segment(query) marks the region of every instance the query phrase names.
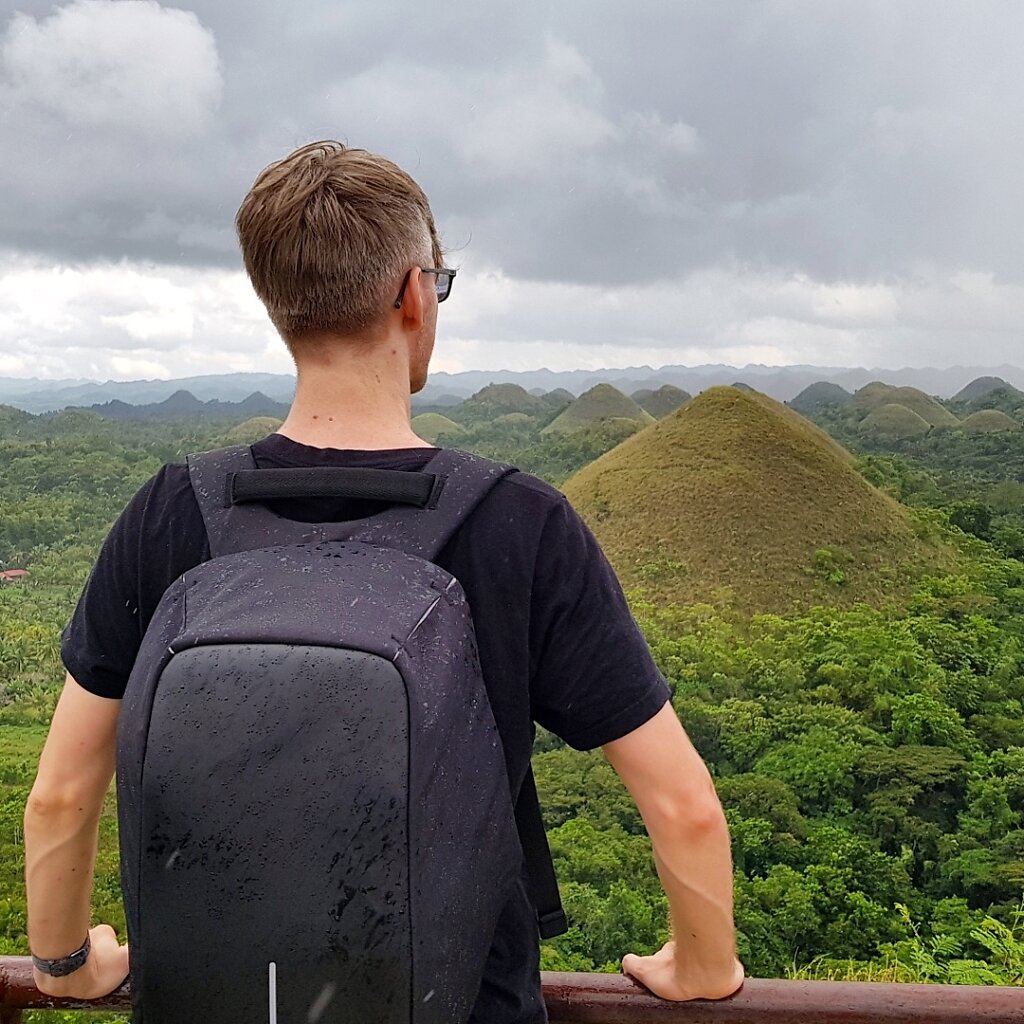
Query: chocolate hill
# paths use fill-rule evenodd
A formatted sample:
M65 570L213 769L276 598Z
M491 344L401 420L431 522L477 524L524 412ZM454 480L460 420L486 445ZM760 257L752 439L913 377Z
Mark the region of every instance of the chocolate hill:
M1001 377L983 376L973 380L953 396L952 402L972 402L985 397L994 391L1003 390L1016 391L1016 389Z
M966 417L961 424L961 430L972 433L990 433L1021 430L1022 425L1007 414L999 410L981 410Z
M431 444L436 444L441 435L454 436L466 433L466 429L452 420L438 413L423 413L412 418L411 425L414 432L420 437Z
M641 389L633 393L630 397L643 409L656 419L660 419L670 414L690 400L692 396L687 392L671 384L665 384L655 390L649 389Z
M864 386L855 393L849 404L851 409L861 415L866 416L880 407L891 404L901 405L915 413L933 427L957 427L960 421L935 399L916 388L910 387L897 387L876 381Z
M638 429L654 422L654 418L629 397L611 385L602 383L585 392L543 430L542 434L562 433L569 434L606 425L626 425L633 421Z
M1024 421L1024 393L998 378L980 378L963 390L973 389L973 393L965 400L960 400L960 395L955 399L957 412L963 417L971 413L987 410L999 410L1017 421Z
M270 416L257 416L246 420L234 427L227 435L228 439L234 442L247 443L253 443L277 431L283 421L278 418Z
M792 408L805 415L809 414L831 405L843 405L850 400L852 394L840 386L826 381L818 381L804 389L787 404Z
M531 394L517 384L502 383L488 385L460 404L450 410L450 418L466 425L493 421L499 416L511 413L523 413L531 417L549 415L550 404Z
M640 432L580 471L563 489L592 528L626 586L637 586L654 600L682 603L722 601L745 612L783 612L822 603L844 606L901 599L919 570L952 564L953 554L918 539L906 509L868 483L854 468L850 454L805 418L764 395L719 386L703 393L671 416Z
M915 411L900 403L889 403L877 407L859 423L859 427L863 432L880 434L890 438L906 439L924 436L931 430L931 424Z

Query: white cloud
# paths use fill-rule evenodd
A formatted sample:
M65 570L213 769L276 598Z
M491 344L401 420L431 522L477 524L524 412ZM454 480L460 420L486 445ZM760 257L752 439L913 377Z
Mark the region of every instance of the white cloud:
M976 271L920 271L914 279L872 285L822 282L804 275L734 266L711 269L671 280L612 286L520 281L497 269L469 265L460 273L452 299L441 308L434 366L437 370L601 367L705 362L887 366L902 365L951 365L966 360L1019 363L1019 324L1024 318L1024 288ZM0 260L0 374L19 376L168 377L227 371L291 371L289 359L243 273L135 263L56 267L12 256Z
M24 13L13 16L0 48L3 76L0 100L5 106L40 116L52 116L72 131L129 130L143 137L183 138L205 132L220 100L223 84L214 36L192 12L162 6L154 0L75 0L39 21Z
M548 35L530 58L453 74L451 70L415 60L376 62L364 71L328 86L321 108L338 123L373 139L380 132L389 132L396 117L414 117L421 132L451 154L444 167L434 171L449 176L456 171L480 181L521 183L553 176L564 178L579 174L577 160L625 138L625 131L604 109L604 86L577 48Z
M111 367L119 378L128 379L168 379L173 376L166 364L154 360L120 356L112 356L110 360Z
M1024 305L1019 225L1024 207L1024 95L1017 42L1024 30L1024 5L997 0L847 4L585 3L456 4L447 17L393 0L314 0L290 5L193 0L8 0L0 21L0 273L5 249L44 257L5 262L12 279L0 287L0 372L121 374L133 359L174 374L208 366L288 365L240 273L231 216L259 168L310 138L334 136L387 154L421 180L462 273L442 317L438 359L475 359L480 366L720 359L900 363L1018 360ZM224 268L207 274L173 264Z
M26 358L10 354L0 352L0 375L5 376L28 376L30 369L28 360Z
M680 120L665 121L659 113L631 112L623 119L623 127L636 143L643 146L651 145L662 148L677 156L692 156L698 154L700 146L697 128Z
M248 282L242 273L128 263L55 267L38 260L12 257L0 261L0 351L7 361L2 372L12 375L28 372L45 376L79 375L106 378L138 375L146 367L145 375L165 377L191 372L276 369L286 371L291 363Z

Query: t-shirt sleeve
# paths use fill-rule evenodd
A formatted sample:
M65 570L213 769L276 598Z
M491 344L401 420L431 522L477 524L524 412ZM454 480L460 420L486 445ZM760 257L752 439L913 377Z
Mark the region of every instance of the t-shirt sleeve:
M619 583L596 539L564 497L550 512L539 543L531 610L531 649L535 654L531 686L533 719L577 749L591 749L627 735L654 716L670 698L670 692L631 613Z
M61 658L67 670L82 687L95 695L113 699L122 698L147 626L164 590L186 568L200 559L196 553L187 551L186 530L190 526L189 503L199 517L184 466L165 466L137 492L108 533L74 613L61 638ZM200 524L199 537L206 541Z

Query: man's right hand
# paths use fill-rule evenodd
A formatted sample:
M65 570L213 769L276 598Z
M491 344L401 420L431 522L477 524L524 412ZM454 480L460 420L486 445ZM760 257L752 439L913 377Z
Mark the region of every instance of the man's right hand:
M712 976L677 962L675 942L670 941L657 953L650 956L626 955L622 962L623 973L637 981L657 996L671 1001L684 1001L696 999L722 999L734 994L741 988L744 978L744 968L738 959L734 959L730 969Z
M733 912L733 878L728 825L708 770L691 742L669 702L653 718L627 735L604 746L604 752L636 802L651 840L655 864L668 900L673 940L651 957L626 956L623 971L662 998L673 1000L722 999L734 993L743 982L743 968L737 958Z

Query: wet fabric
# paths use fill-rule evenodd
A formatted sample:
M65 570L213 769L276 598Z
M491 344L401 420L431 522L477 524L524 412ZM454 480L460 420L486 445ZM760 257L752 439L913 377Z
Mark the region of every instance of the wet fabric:
M502 742L513 795L517 797L529 760L535 720L577 748L588 749L621 737L650 719L670 696L596 541L559 492L525 473L502 479L441 552L436 563L461 581L473 616L486 688ZM209 557L204 526L184 466L166 466L138 492L111 531L62 641L64 665L82 686L101 697L121 698L147 626L165 590L175 579ZM545 1019L539 988L537 931L532 908L520 883L499 920L473 1021L490 1024L535 1024ZM433 448L365 452L309 448L274 434L252 448L259 468L338 466L408 470L422 469L434 454ZM286 499L270 505L277 514L303 522L346 521L381 511L380 503L342 499Z

